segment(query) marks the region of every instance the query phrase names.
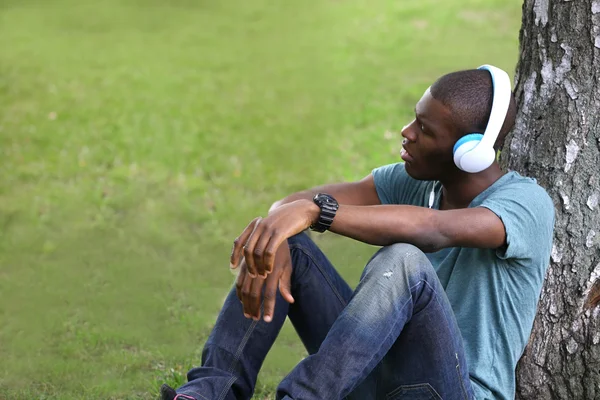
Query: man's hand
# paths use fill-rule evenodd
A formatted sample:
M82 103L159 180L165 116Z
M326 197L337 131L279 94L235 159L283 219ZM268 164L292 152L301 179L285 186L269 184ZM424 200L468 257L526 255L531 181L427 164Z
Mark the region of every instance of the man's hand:
M266 279L259 277L253 278L249 276L246 262L242 258L241 268L236 281L236 294L242 303L245 317L259 320L261 316L260 313L261 297L264 298L264 318L265 322L271 322L274 311L276 298L276 292L278 287L284 299L289 303L293 303L294 299L291 293L291 282L292 266L289 247L285 240L279 248L275 257L274 271L268 275ZM264 285L264 297L262 294L262 289Z
M270 212L267 217L254 219L234 242L230 260L231 268L236 268L243 254L250 277L255 278L259 276L266 280L268 274L272 272L276 253L280 245L290 237L305 230L318 218L320 211L319 207L310 200L298 200L281 206Z

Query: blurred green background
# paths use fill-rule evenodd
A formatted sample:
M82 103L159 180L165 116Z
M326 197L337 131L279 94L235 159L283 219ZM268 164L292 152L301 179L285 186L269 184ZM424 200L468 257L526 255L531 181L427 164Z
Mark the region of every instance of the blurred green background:
M521 2L501 0L431 0L411 1L357 0L250 1L234 0L138 0L70 1L0 0L0 338L0 399L121 399L154 398L161 382L182 383L187 369L198 363L201 348L234 278L227 266L232 241L253 217L265 214L272 202L292 192L324 183L362 178L378 165L399 161L399 129L411 119L414 105L428 85L445 72L492 63L513 73L517 60ZM261 373L255 398L267 398L279 381L305 354L290 325L286 325ZM327 233L315 238L353 287L374 249Z

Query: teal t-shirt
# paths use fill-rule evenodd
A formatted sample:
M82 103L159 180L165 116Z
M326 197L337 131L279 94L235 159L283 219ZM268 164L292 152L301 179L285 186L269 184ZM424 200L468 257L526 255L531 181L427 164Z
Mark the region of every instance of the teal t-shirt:
M515 399L515 368L529 339L543 282L550 257L554 225L554 204L546 192L533 178L524 177L515 172L508 172L475 198L468 207L486 207L496 214L504 223L508 244L501 249L449 248L426 254L436 271L454 311L463 339L470 376L477 399ZM402 204L428 207L432 188L435 194L432 208L439 209L441 189L441 183L415 180L406 173L403 162L380 167L373 170L374 181L381 204Z

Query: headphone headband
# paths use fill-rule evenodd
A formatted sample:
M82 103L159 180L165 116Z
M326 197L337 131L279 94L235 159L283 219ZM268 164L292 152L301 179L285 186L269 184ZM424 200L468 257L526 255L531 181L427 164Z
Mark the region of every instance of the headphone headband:
M493 90L493 97L492 108L489 120L481 141L477 147L493 147L498 136L502 128L509 107L511 94L511 83L508 74L503 70L491 65L481 65L478 69L488 70L491 74Z

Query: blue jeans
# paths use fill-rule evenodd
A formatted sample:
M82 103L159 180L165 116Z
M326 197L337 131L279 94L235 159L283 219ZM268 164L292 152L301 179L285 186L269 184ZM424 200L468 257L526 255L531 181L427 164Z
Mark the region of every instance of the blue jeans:
M277 388L277 399L313 400L426 399L473 399L473 393L464 354L462 338L450 305L432 265L420 250L409 244L396 244L382 248L373 256L365 268L358 286L354 292L337 272L325 256L306 234L302 233L288 239L293 265L292 288L295 304L289 304L278 294L274 315L271 323L246 319L233 287L230 292L203 350L201 367L191 369L188 373L188 383L177 389L177 393L190 395L198 400L251 399L260 367L288 316L309 354L283 380Z

